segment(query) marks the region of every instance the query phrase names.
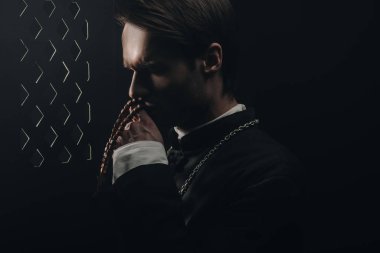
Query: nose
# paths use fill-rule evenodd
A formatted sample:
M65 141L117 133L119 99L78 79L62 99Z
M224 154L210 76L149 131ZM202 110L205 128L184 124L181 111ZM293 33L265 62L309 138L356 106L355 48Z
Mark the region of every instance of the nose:
M147 88L147 80L143 80L147 78L143 78L143 74L135 71L133 75L129 90L129 94L130 98L135 99L139 98L143 98L147 96L149 92Z

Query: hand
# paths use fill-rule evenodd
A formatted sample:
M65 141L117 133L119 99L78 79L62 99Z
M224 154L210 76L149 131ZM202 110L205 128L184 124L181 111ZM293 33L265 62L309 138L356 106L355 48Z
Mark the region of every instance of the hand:
M136 115L131 122L127 123L121 135L117 138L115 147L117 148L126 144L138 141L148 140L151 141L157 141L163 144L163 139L161 134L158 128L155 123L151 118L146 112L145 110L140 110Z

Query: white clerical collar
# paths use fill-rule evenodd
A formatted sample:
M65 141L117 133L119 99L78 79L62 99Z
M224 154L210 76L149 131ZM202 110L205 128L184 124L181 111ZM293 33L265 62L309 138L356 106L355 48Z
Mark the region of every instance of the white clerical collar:
M175 132L178 134L178 139L180 139L184 136L195 130L196 130L211 123L216 121L222 118L240 111L246 110L246 106L243 104L238 104L236 105L221 115L214 119L198 126L186 131L180 129L176 127L174 127Z

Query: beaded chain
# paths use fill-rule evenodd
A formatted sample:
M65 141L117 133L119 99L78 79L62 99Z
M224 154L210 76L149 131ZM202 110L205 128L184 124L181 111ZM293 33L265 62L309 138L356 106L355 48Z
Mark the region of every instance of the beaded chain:
M232 131L228 134L215 145L193 169L183 185L180 188L178 192L182 197L186 192L195 176L203 165L220 147L232 137L238 133L250 127L254 126L259 123L259 119L255 119L253 120L248 122L240 126Z
M106 144L101 162L100 168L100 172L98 180L98 184L97 191L99 192L104 185L106 180L108 166L110 158L115 147L117 137L120 136L124 128L129 121L135 116L137 112L143 108L142 99L138 98L137 100L133 99L128 101L121 111L114 125L110 136Z

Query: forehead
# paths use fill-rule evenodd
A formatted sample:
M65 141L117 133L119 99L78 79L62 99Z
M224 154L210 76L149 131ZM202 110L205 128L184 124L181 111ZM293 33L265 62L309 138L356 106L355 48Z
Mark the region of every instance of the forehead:
M133 24L127 22L124 26L122 37L123 57L124 65L129 66L134 66L140 63L151 61L156 61L177 60L183 58L181 46L173 41L172 41L154 36L148 31Z
M135 64L144 60L147 56L148 51L150 42L149 32L145 30L130 23L126 23L123 30L122 35L123 59L124 63L128 65L131 64Z

